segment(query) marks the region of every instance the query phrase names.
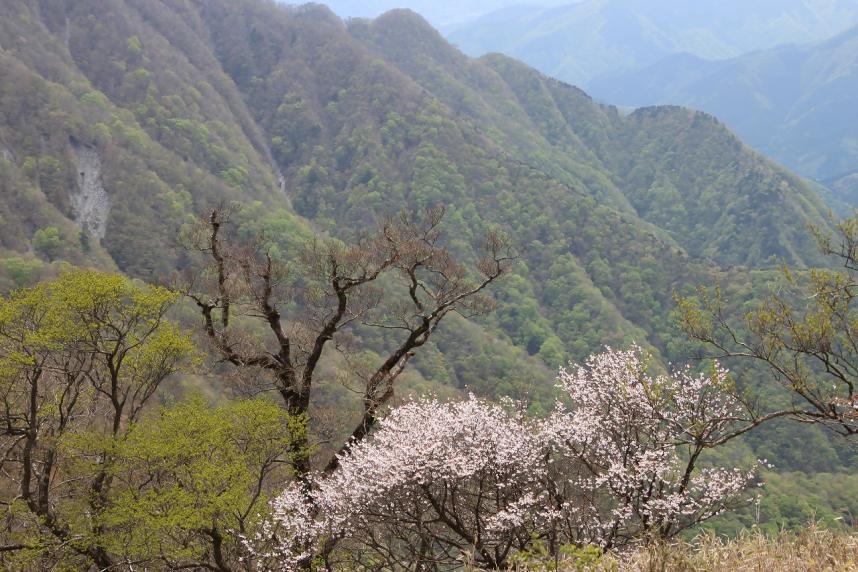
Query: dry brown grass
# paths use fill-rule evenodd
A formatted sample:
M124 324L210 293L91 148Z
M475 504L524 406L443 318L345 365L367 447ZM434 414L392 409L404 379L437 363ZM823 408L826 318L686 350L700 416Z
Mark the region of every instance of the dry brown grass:
M811 526L797 533L784 532L773 539L755 531L749 531L732 540L723 540L711 535L704 535L691 542L653 545L623 556L608 554L595 561L585 555L581 557L572 554L558 561L542 562L531 561L516 567L522 572L723 572L731 571L742 572L858 572L858 535L829 531L817 526Z

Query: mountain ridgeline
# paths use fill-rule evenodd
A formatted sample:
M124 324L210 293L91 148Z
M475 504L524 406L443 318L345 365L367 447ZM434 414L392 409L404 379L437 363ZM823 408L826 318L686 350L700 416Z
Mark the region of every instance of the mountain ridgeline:
M641 69L673 54L686 53L708 60L720 60L785 44L819 41L835 35L858 23L858 6L853 0L757 0L750 2L739 0L697 0L693 2L670 0L586 0L556 7L523 6L501 9L451 30L447 36L467 53L476 56L495 51L513 56L554 77L588 88L595 79Z
M503 7L520 5L520 0L470 0L466 2L450 0L363 0L358 2L353 0L330 0L324 3L343 18L364 17L376 17L390 10L398 8L407 8L419 13L435 26L442 30L459 26L481 16ZM540 6L569 4L570 0L541 0Z
M856 167L858 163L858 119L852 100L858 84L858 28L853 28L826 41L811 44L786 46L760 51L723 61L706 61L688 54L671 56L643 70L604 78L590 84L594 96L621 105L641 106L669 102L694 107L714 114L724 121L752 146L802 174L825 183L841 198L852 205L858 204L858 189Z

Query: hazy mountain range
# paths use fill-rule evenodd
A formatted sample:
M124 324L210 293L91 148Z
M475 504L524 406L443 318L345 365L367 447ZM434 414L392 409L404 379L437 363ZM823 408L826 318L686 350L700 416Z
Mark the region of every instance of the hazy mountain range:
M554 77L586 88L597 77L636 69L653 64L670 54L687 53L706 59L724 59L783 44L822 40L843 31L858 21L858 3L854 0L748 0L587 0L578 4L549 8L515 7L489 14L451 32L447 37L465 52L475 56L490 52L500 52L519 59Z
M626 107L666 104L682 105L712 113L758 150L830 189L835 208L858 203L858 123L852 100L858 86L858 3L854 0L789 0L746 2L680 2L676 0L588 0L577 5L549 8L518 7L500 10L469 23L448 34L451 40L473 56L494 50L512 55L559 79L583 86L599 100Z
M340 16L344 18L356 17L373 18L393 9L406 8L417 12L441 30L449 30L500 9L523 4L535 4L541 7L564 5L573 3L577 0L539 0L532 2L517 0L468 0L464 1L448 0L331 0L324 3ZM299 5L303 3L292 0L287 0L282 3Z
M854 103L858 87L858 28L854 28L827 41L801 46L790 46L761 51L725 61L706 61L688 54L672 56L641 70L595 81L591 85L591 92L598 97L621 105L638 106L671 102L707 111L722 119L751 145L802 174L825 182L853 204L857 204L854 173L858 172L858 110Z

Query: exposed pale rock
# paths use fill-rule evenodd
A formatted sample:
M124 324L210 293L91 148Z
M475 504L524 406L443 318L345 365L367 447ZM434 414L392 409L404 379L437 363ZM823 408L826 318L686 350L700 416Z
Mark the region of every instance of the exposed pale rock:
M83 229L99 239L103 239L106 233L107 222L109 211L109 201L108 196L102 184L101 174L102 170L101 159L96 149L75 142L71 142L77 158L78 190L70 195L71 203L76 223Z

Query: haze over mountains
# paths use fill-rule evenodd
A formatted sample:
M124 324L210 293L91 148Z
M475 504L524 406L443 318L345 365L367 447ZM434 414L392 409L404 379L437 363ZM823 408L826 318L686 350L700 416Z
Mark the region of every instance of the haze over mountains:
M806 176L825 182L852 204L856 204L855 174L858 170L858 111L853 102L858 89L858 28L853 28L829 40L807 45L782 47L761 51L724 61L706 61L687 54L672 56L642 70L594 81L590 92L597 97L620 105L639 106L668 103L680 104L712 113L724 121L752 146Z
M539 0L532 2L516 0L397 0L331 0L324 3L340 16L344 18L358 17L374 18L390 10L402 8L410 9L420 14L440 30L452 29L496 10L523 4L536 4L540 6L557 6L573 3L577 0ZM287 0L285 4L302 4L293 0Z
M691 2L672 0L588 0L581 3L552 8L517 7L489 14L453 31L447 37L466 53L475 56L490 52L500 52L521 60L549 75L586 89L592 80L604 75L612 75L650 65L671 54L689 53L704 59L724 59L787 43L801 43L826 39L858 23L858 3L854 0L758 0L750 2L741 0L702 0Z
M448 34L451 40L472 56L495 50L517 57L548 74L583 87L598 100L629 107L663 104L682 105L712 113L740 135L749 145L804 175L826 185L837 199L852 205L858 204L858 126L851 101L856 88L858 63L858 3L853 0L745 2L699 2L615 0L590 0L577 5L540 9L523 7L501 10L476 20Z

